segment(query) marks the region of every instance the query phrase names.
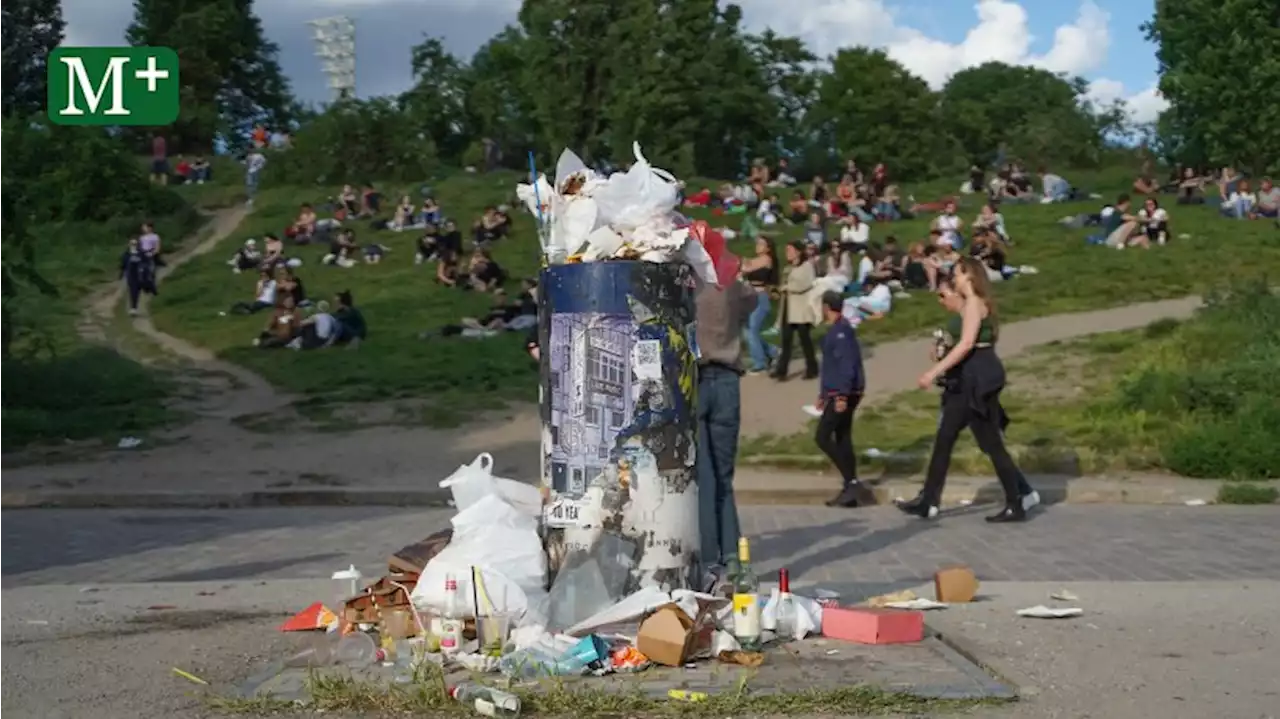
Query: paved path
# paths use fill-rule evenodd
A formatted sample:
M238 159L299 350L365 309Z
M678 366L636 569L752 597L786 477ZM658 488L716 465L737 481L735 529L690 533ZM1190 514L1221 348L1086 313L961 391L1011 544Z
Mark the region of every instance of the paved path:
M760 571L767 574L786 566L799 583L866 589L912 585L929 578L937 567L948 562L969 562L984 580L1053 581L1140 581L1280 579L1280 514L1274 508L1061 505L1048 508L1024 526L986 525L980 511L963 512L932 524L909 519L890 507L845 511L814 507L743 508L744 531L753 538ZM4 584L92 583L318 578L353 563L370 575L381 571L390 553L447 525L451 510L398 510L371 508L302 508L223 511L34 510L3 512Z
M1055 315L1002 325L999 349L1001 356L1007 359L1039 345L1096 334L1140 328L1162 319L1184 319L1190 317L1202 303L1198 296L1178 299L1143 303L1096 311ZM742 434L748 436L764 434L787 435L804 429L810 418L799 409L805 404L811 403L817 394L817 382L801 380L798 375L801 363L793 360L793 379L785 383L778 383L764 376L752 376L745 379L742 394ZM916 387L917 378L929 368L928 353L932 341L918 337L875 345L864 365L869 384L865 402L874 403Z

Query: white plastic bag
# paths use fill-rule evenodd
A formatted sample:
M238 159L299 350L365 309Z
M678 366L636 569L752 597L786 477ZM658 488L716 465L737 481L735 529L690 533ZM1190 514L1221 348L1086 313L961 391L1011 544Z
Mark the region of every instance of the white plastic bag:
M676 179L667 171L652 167L643 155L638 142L633 144L634 164L626 173L614 173L594 190L593 195L599 211L599 222L609 224L620 230L633 229L669 212L678 204L679 191Z
M470 464L461 466L449 477L439 482L440 488L450 488L455 508L461 514L487 496L497 495L525 515L536 517L541 515L541 494L536 487L521 482L492 476L494 458L488 453L482 453Z
M466 615L472 615L471 567L477 567L489 600L497 610L520 614L540 601L545 592L546 559L538 533L538 519L514 507L495 492L481 498L452 519L454 534L448 546L428 562L412 595L415 606L438 610L443 609L445 580L450 574L456 579L459 595L465 599Z

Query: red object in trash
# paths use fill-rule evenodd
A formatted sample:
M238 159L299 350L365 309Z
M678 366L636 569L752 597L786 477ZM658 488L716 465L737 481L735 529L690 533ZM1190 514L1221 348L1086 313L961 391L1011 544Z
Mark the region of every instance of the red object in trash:
M696 220L690 226L690 235L703 245L715 268L717 279L717 284L721 287L726 287L737 277L740 267L740 260L738 256L728 250L723 235L714 229L704 220Z
M280 626L279 630L283 632L289 632L323 630L338 620L337 616L320 602L316 602L295 615Z

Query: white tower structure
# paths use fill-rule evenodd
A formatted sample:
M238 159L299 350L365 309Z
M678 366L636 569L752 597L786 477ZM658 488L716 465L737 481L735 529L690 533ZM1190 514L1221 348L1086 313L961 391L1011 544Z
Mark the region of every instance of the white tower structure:
M355 25L351 18L344 16L336 16L308 21L313 31L313 37L316 43L316 54L321 60L323 69L329 80L329 84L335 100L355 95L356 73Z

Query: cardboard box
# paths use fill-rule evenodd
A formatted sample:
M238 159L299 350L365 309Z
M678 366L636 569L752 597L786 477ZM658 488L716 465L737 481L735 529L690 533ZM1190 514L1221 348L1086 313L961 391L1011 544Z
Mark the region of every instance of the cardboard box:
M431 535L419 542L402 548L390 557L388 561L389 570L391 574L420 574L425 568L426 564L450 543L452 536L452 528L447 528Z
M655 663L675 667L684 666L694 633L694 619L673 603L658 608L641 622L637 636L636 649Z
M827 637L851 642L874 645L918 642L923 639L924 620L922 612L901 610L857 607L824 608L822 624L822 634Z
M973 601L978 591L979 583L974 573L969 567L962 565L952 565L939 570L934 574L935 592L935 599L940 602L947 603L967 603Z
M403 608L407 610L411 600L410 596L417 582L418 575L389 575L381 578L358 595L346 601L342 618L352 624L368 623L378 624L382 613L390 609Z

